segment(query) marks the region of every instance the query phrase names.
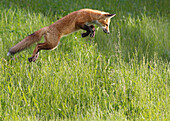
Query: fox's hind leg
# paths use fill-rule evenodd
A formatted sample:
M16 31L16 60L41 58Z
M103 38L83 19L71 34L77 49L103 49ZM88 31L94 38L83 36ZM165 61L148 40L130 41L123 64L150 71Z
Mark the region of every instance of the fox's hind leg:
M43 42L45 43L38 43L35 48L33 52L32 57L28 58L28 61L30 62L34 61L32 62L35 62L39 55L39 51L46 48L46 51L48 47L49 49L49 46L47 42Z
M28 61L31 62L33 61L34 63L38 57L40 49L41 50L50 50L55 49L59 42L60 38L61 37L56 37L55 35L55 38L51 37L49 37L45 36L45 42L43 43L38 43L35 48L33 52L32 57L28 58ZM52 39L54 40L51 40Z

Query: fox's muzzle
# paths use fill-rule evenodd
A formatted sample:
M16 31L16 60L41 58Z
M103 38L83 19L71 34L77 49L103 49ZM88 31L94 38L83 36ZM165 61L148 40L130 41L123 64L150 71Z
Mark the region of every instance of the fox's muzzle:
M103 29L104 32L108 34L110 34L110 32L105 29Z

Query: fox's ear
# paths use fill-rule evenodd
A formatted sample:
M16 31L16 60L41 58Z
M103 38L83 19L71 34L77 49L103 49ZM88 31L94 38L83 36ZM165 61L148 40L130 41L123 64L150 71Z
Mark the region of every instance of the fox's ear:
M114 17L116 14L105 14L105 17L110 18Z

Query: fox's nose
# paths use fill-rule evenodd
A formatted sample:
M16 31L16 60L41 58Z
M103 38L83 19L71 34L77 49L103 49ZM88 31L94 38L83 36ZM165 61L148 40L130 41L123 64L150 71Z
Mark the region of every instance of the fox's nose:
M105 29L103 29L104 32L108 34L110 34L110 32Z

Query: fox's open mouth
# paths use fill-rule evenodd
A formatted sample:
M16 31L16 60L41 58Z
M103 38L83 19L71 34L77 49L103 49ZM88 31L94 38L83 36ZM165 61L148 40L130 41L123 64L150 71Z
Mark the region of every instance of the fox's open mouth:
M104 32L108 34L110 34L110 32L109 32L105 29L103 29Z

